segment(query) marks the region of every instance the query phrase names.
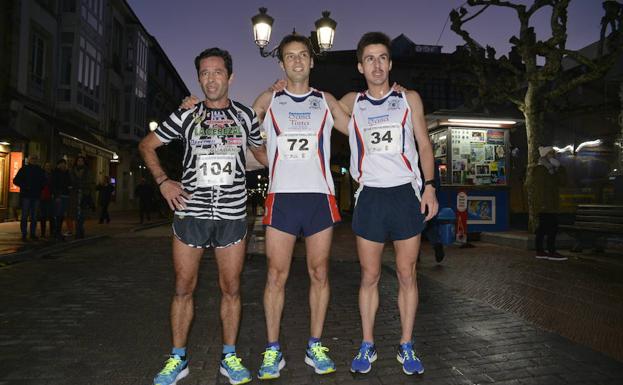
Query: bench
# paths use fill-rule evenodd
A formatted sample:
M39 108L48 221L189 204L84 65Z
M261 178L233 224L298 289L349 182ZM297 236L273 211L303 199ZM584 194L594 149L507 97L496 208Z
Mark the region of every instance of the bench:
M603 251L608 237L623 237L623 205L582 204L577 206L574 225L559 225L561 229L571 234L576 240L576 244L572 250L579 251L586 247L591 247L597 251Z

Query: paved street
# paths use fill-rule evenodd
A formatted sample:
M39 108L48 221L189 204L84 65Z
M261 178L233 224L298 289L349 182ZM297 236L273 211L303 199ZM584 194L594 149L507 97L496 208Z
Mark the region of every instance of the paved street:
M381 302L375 335L380 356L369 375L352 376L347 369L360 340L357 294L359 270L348 225L337 229L332 256L332 296L323 339L339 368L335 374L319 377L303 363L304 345L308 336L307 277L299 244L288 284L281 341L288 364L276 384L464 384L487 383L512 384L617 384L623 382L620 327L622 290L620 265L614 262L574 257L567 263L535 261L530 252L479 243L475 249L450 249L442 266L435 265L427 247L423 254L419 277L420 303L416 325L416 345L427 371L422 376L406 377L394 357L400 330L396 305L396 281L387 250L381 282ZM122 231L103 239L0 269L0 307L0 358L3 365L0 384L23 385L79 384L84 385L148 384L165 359L169 349L168 309L173 280L170 258L170 242L168 225L142 231ZM196 314L189 345L191 375L179 385L226 384L217 371L221 347L215 265L208 253L201 266L202 278L196 296ZM243 278L243 321L237 348L250 370L257 371L265 340L261 295L266 271L260 236L256 238ZM593 330L600 340L612 340L610 345L583 339ZM565 332L555 321L560 314L568 319Z

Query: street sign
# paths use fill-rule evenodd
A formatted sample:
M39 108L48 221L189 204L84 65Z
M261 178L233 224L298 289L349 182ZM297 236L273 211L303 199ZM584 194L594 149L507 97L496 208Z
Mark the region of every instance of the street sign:
M467 243L467 195L465 191L460 191L457 195L457 212L456 235L456 240L458 243L465 244Z

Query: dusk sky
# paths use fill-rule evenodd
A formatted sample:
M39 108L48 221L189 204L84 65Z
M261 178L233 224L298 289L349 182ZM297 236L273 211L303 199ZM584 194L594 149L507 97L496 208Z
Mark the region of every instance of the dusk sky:
M353 50L362 34L374 30L383 31L393 38L403 33L417 44L443 45L443 52L453 52L456 46L464 43L450 28L449 22L442 34L442 29L452 8L461 6L465 0L368 0L346 1L324 0L305 1L295 0L271 0L225 1L191 0L170 1L127 0L149 33L155 36L193 94L203 96L198 85L193 60L203 49L216 46L229 50L233 57L235 79L230 89L230 97L250 105L257 95L283 74L275 58L261 58L253 40L251 19L262 5L268 8L268 14L275 18L269 49L275 47L282 37L293 29L307 36L314 28L314 22L320 18L322 10L329 10L337 25L333 50ZM468 29L481 44L494 46L500 55L509 51L508 39L514 34L518 34L518 23L513 9L491 7L468 24ZM567 48L578 49L598 40L602 14L601 0L573 0L569 7ZM534 19L534 25L539 37L548 36L550 32L548 25L550 12L540 12ZM530 4L534 1L521 1L525 4Z

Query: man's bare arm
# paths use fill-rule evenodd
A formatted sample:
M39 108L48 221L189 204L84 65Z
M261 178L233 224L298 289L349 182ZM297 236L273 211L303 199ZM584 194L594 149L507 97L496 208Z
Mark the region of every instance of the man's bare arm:
M334 127L339 131L348 137L348 125L350 118L349 114L347 114L340 103L336 100L334 96L324 91L325 98L334 119Z
M352 116L352 109L354 105L356 97L357 97L358 93L354 92L349 92L340 99L339 102L343 110L350 116Z
M157 148L163 145L155 133L151 132L139 143L139 150L146 166L151 173L161 193L166 200L169 206L172 210L185 208L184 198L190 197L183 189L180 182L169 179L165 172L161 166L156 151Z
M421 163L425 181L434 179L434 161L433 152L424 116L423 104L419 95L416 91L407 91L406 94L407 101L411 109L411 116L414 134L418 147L418 154ZM422 197L422 212L423 214L428 206L428 213L426 220L433 218L436 214L438 209L438 203L435 195L434 186L426 185Z
M270 90L265 91L257 97L252 106L253 109L256 113L259 123L263 122L271 101L273 92Z
M266 167L268 167L268 162L267 153L265 145L262 145L258 147L249 146L250 151L251 151L258 162Z

